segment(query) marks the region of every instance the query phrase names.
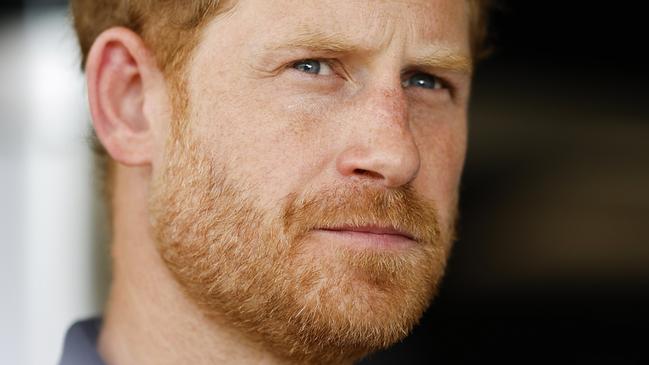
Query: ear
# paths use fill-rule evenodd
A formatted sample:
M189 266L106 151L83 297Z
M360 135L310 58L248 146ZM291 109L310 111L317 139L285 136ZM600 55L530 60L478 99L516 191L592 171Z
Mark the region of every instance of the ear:
M152 160L154 141L154 134L152 122L145 111L145 104L151 85L163 79L152 54L138 35L125 28L112 28L102 33L94 43L89 53L86 68L89 99L94 128L98 138L111 157L118 162L130 166L149 165Z

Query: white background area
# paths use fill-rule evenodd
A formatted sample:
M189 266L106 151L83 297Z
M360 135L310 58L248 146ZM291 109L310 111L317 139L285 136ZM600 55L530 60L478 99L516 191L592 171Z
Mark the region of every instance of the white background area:
M92 155L88 140L89 122L83 77L79 68L79 53L66 9L52 8L30 12L18 19L2 19L0 25L0 327L0 364L56 364L61 354L65 331L76 320L99 314L96 283L96 242L93 226L95 200L92 176Z

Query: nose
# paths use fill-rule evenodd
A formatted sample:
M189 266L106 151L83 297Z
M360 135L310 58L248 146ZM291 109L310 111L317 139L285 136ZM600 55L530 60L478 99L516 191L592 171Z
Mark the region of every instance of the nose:
M336 160L336 166L339 173L344 177L368 180L388 188L394 188L408 184L416 177L420 168L420 154L409 125L409 117L407 101L403 89L371 93L352 109L350 122L354 126L353 130Z

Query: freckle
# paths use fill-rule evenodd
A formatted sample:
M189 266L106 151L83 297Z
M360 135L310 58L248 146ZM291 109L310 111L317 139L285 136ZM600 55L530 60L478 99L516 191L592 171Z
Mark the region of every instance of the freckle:
M292 113L287 117L291 119L287 128L289 132L299 138L305 137L308 133L311 128L317 123L316 118L313 117L313 113L309 113L301 111Z
M383 93L386 98L393 98L397 96L397 92L394 90L384 90Z
M383 97L383 101L385 104L384 109L383 109L387 117L393 121L398 123L401 119L401 117L394 118L397 116L402 116L407 113L408 107L401 91L397 90L389 89L391 90L383 90L382 93Z

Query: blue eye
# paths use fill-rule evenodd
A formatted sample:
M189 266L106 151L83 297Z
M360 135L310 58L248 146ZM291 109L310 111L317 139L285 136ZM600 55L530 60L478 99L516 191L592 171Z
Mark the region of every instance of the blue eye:
M307 59L298 61L292 64L292 68L305 73L314 75L327 76L332 75L333 71L327 62L325 61L311 59Z
M314 74L316 75L320 73L321 66L321 62L316 60L303 60L293 64L293 68L306 73Z
M443 86L438 78L429 74L423 73L413 73L408 79L404 80L403 85L405 87L413 86L422 88L427 89L441 89Z

